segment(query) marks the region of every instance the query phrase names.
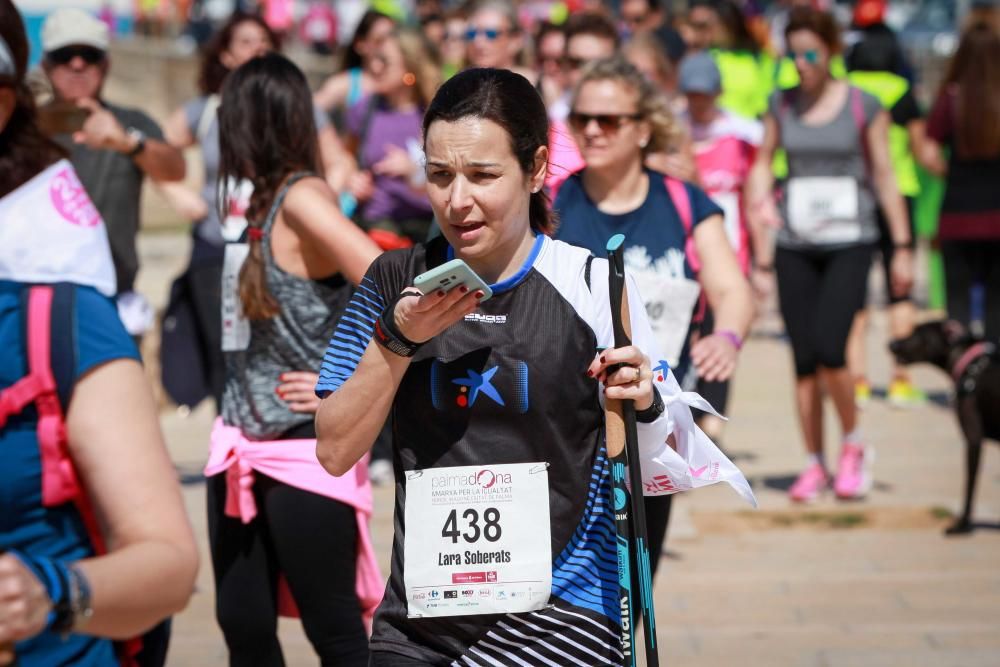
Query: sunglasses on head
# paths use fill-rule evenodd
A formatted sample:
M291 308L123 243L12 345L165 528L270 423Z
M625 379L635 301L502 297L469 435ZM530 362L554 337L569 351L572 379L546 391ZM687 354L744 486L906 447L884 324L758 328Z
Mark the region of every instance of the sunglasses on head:
M87 46L66 46L49 52L45 57L52 63L58 65L65 65L70 63L75 57L79 57L86 63L90 65L98 64L104 61L106 55L104 51L95 47Z
M636 113L630 114L589 114L573 111L568 115L568 122L572 129L578 132L583 132L589 125L591 121L595 121L602 133L609 134L616 132L623 125L629 121L639 120L642 116Z
M483 35L488 41L493 41L504 35L507 31L500 29L489 28L483 29L469 28L465 34L466 41L471 42L475 40L479 35Z
M788 56L792 61L796 61L801 58L809 64L816 65L819 61L819 52L813 48L809 50L801 51L798 52L790 50L788 52Z

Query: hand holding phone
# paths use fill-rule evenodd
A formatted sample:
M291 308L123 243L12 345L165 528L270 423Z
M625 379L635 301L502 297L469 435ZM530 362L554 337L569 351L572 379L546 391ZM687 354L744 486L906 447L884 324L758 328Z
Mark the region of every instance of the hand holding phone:
M462 259L456 258L418 275L414 280L414 286L424 295L440 290L446 293L463 284L469 292L482 291L483 295L479 302L484 302L492 296L492 291L488 284L473 271Z
M52 137L58 135L69 135L81 131L90 114L88 110L67 102L56 101L39 108L37 112L37 120L39 128L47 136Z

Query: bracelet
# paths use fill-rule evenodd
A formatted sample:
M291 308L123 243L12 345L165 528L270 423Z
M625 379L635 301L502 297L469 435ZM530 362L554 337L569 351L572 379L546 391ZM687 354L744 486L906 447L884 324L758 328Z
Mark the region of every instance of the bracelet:
M755 264L753 268L756 270L761 271L766 273L770 273L774 272L774 264Z
M65 599L56 604L53 609L55 616L51 627L53 631L60 633L65 637L74 632L80 632L93 614L93 610L91 602L91 589L88 581L82 571L74 565L69 565L67 569L68 579L67 584L68 594Z
M892 247L896 250L913 250L914 245L912 240L900 243L894 243Z
M413 294L404 292L398 295L388 304L374 324L373 339L380 345L391 352L402 357L412 357L423 343L417 343L410 340L401 333L396 325L394 315L395 307L401 298Z
M736 333L730 330L718 330L713 332L716 335L718 335L728 340L735 348L738 352L742 348L743 342L742 338Z
M16 549L7 552L17 558L45 588L47 595L53 606L47 617L46 628L62 632L62 626L67 623L72 624L72 617L67 619L65 612L71 597L71 574L66 563L52 558L32 556Z

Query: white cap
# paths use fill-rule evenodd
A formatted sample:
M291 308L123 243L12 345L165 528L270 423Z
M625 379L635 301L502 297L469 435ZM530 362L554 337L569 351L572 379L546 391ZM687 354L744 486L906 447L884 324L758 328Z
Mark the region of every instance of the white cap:
M66 8L57 10L48 15L43 25L41 38L43 51L47 53L68 45L85 45L106 51L109 45L109 35L107 25L90 14L80 9L74 8Z

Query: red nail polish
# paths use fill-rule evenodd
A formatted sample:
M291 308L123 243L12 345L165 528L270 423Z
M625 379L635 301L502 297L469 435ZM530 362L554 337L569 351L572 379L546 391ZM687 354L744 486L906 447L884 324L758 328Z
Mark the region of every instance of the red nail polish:
M599 359L602 364L606 363L606 358L605 356L601 356L600 359Z
M465 293L469 290L468 289L465 285L460 285L459 288L460 292L464 294Z
M593 373L591 370L587 370L586 373L588 377L593 377Z
M446 293L443 291L438 290L437 295L440 299L440 297L444 297Z
M478 299L482 299L485 295L484 291L479 290L475 293L475 297L478 301Z

